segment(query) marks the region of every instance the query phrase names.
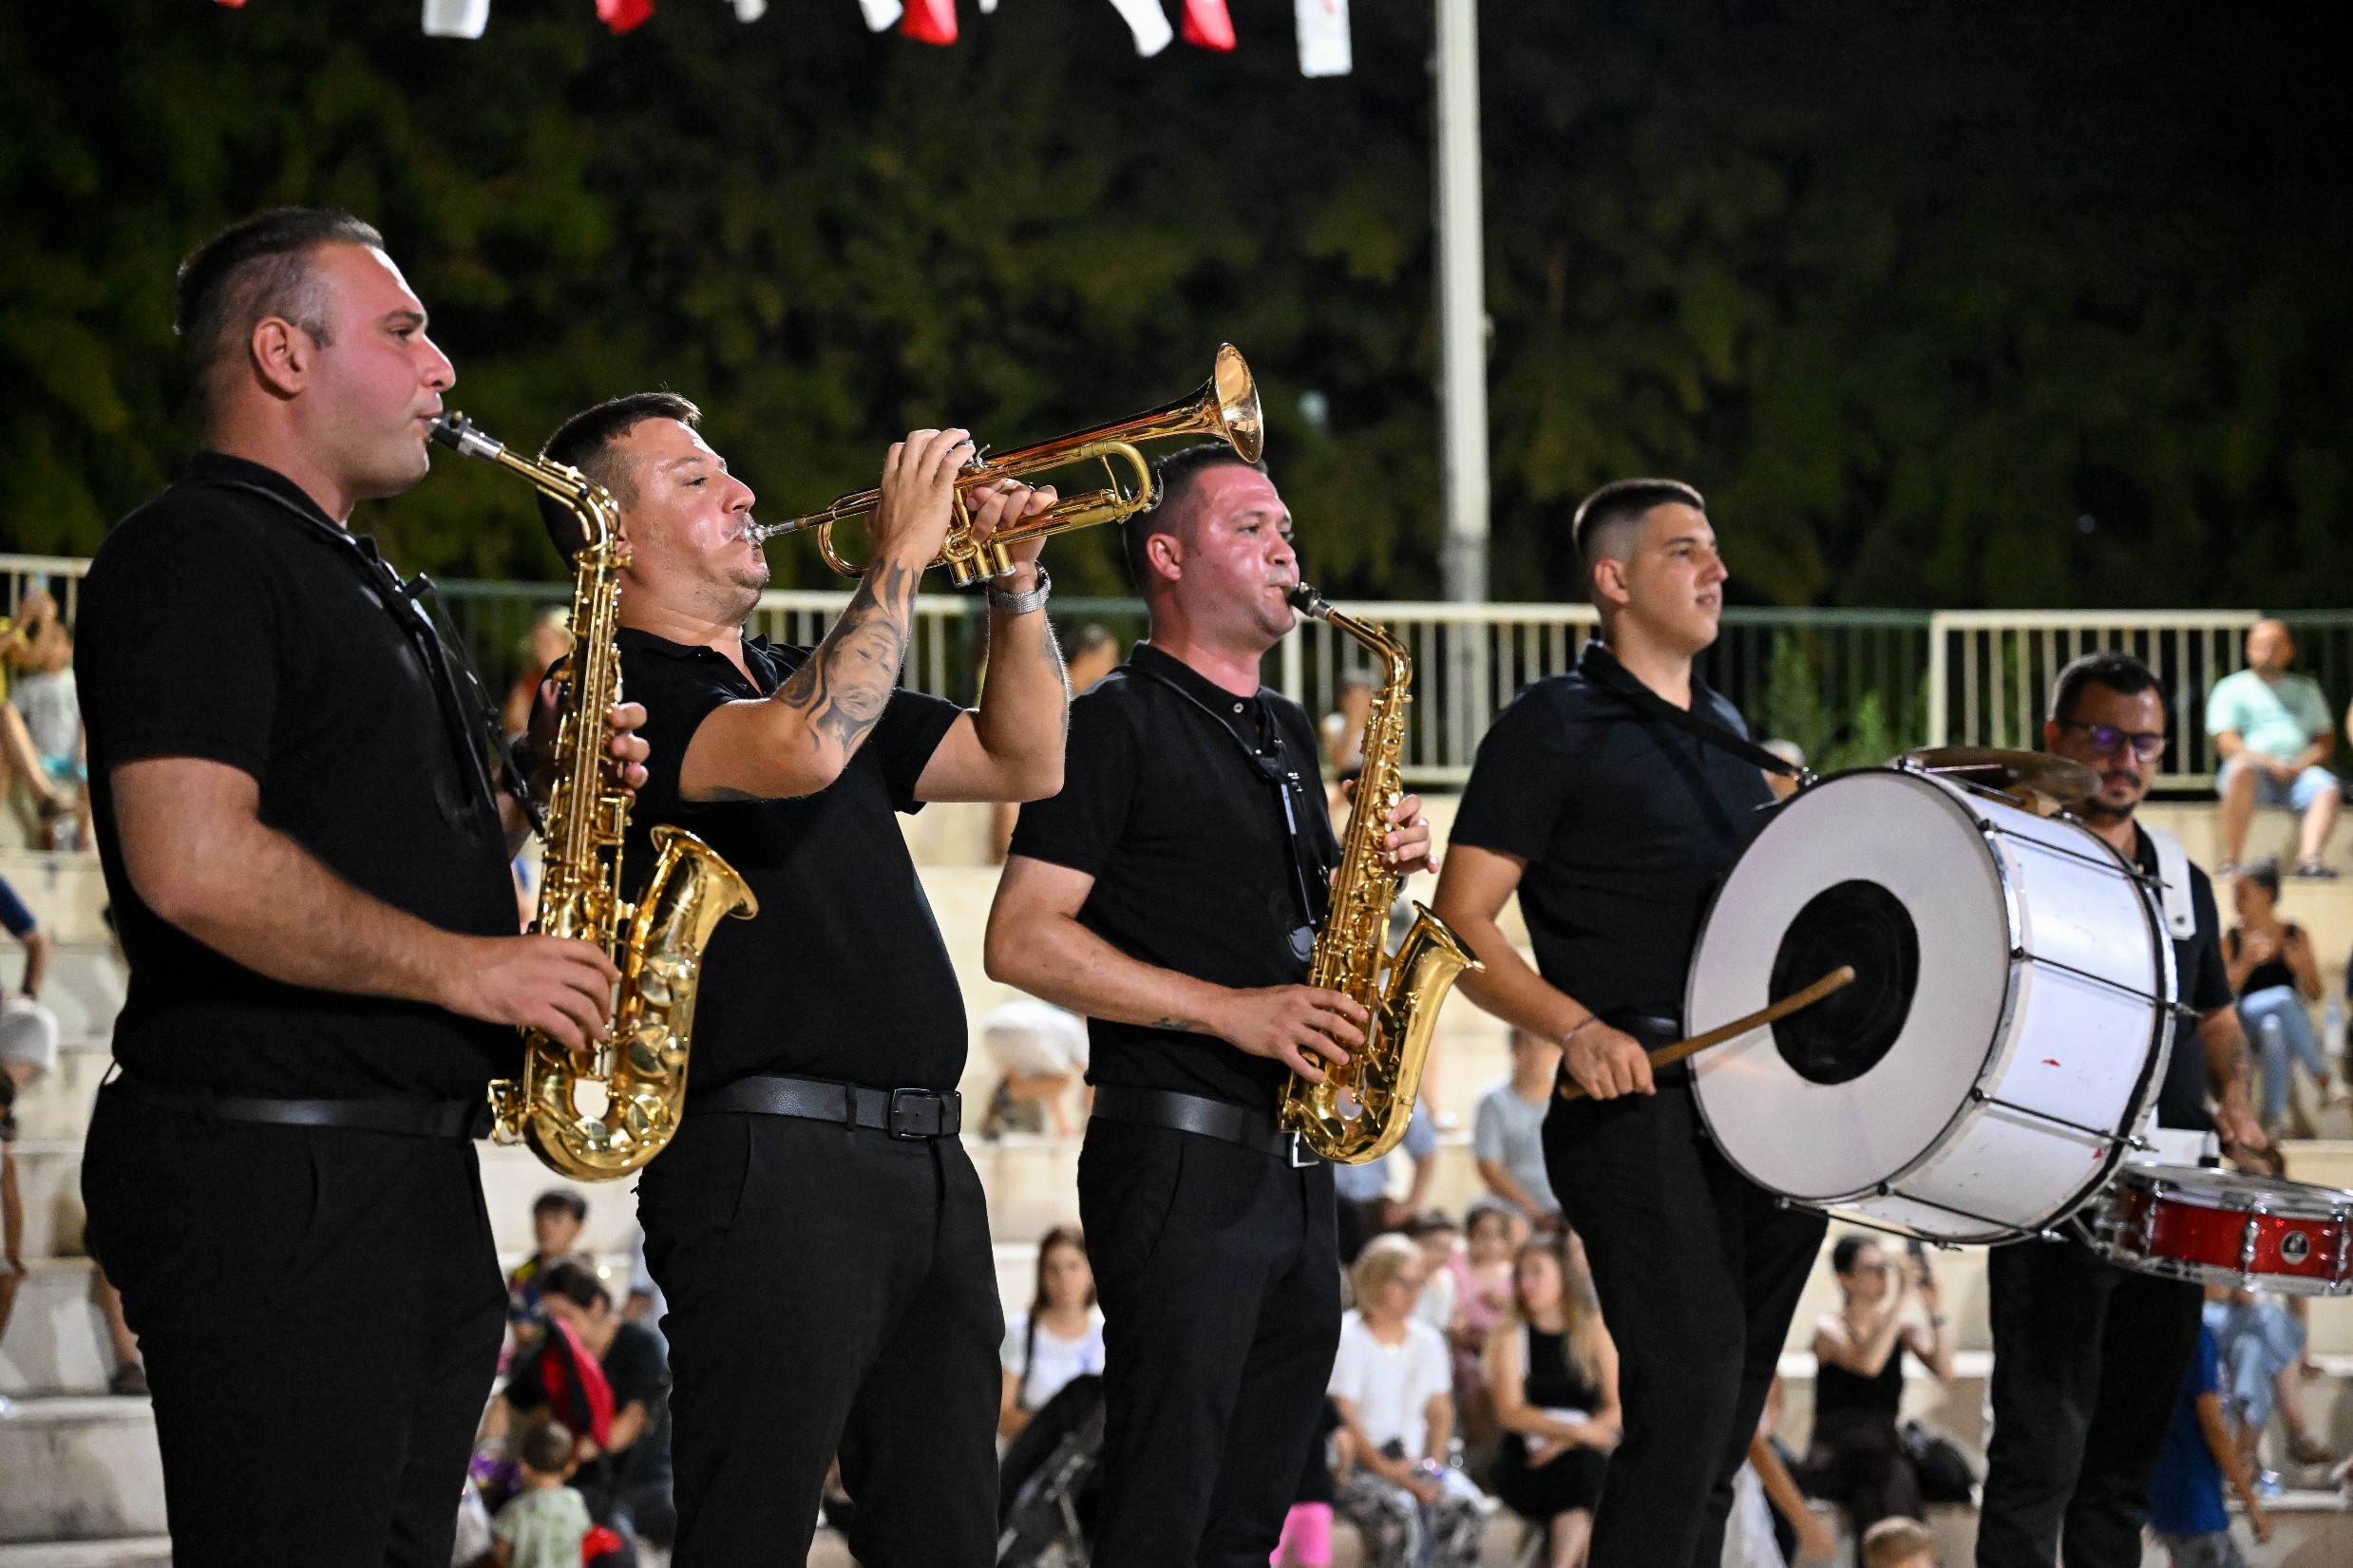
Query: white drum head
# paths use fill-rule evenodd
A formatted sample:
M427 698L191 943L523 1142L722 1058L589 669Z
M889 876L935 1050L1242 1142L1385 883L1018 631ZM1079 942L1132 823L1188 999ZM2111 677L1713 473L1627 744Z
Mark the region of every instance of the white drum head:
M1783 806L1730 873L1706 920L1689 979L1685 1022L1693 1034L1723 1025L1811 982L1838 960L1812 954L1862 946L1881 955L1867 981L1779 1024L1717 1048L1697 1059L1698 1102L1719 1146L1736 1166L1770 1191L1821 1204L1866 1195L1925 1157L1967 1105L2000 1033L2011 939L2005 891L1981 830L1942 784L1896 771L1864 771L1820 784Z

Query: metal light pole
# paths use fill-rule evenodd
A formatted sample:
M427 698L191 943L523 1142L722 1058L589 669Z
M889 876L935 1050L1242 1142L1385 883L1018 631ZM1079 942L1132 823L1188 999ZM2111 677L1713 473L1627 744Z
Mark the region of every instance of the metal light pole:
M1487 598L1490 494L1487 394L1487 320L1484 303L1483 213L1479 94L1477 0L1435 0L1435 212L1443 465L1445 492L1444 593L1450 601L1479 602Z

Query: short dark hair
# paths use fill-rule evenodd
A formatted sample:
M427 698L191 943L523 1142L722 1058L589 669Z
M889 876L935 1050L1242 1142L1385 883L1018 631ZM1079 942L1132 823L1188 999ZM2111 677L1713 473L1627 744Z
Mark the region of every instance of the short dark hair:
M294 323L323 347L331 341L330 304L310 262L321 247L340 243L382 249L384 241L378 230L346 211L283 206L233 224L199 245L182 260L176 278L174 322L191 386L209 413L214 405L222 366L260 321L275 316Z
M590 1309L600 1301L609 1309L613 1304L601 1282L589 1265L578 1259L566 1258L551 1266L537 1277L541 1298L560 1296L584 1309Z
M550 1418L530 1423L522 1432L515 1445L515 1457L523 1468L541 1475L560 1475L570 1463L575 1449L574 1434L560 1422Z
M548 439L540 455L573 467L610 490L623 506L634 503L636 496L632 478L612 448L638 425L654 419L671 419L699 429L700 407L681 395L665 390L632 393L605 401L572 416ZM566 507L542 494L538 500L541 520L552 542L568 562L581 543L577 520Z
M1877 1237L1850 1231L1837 1239L1832 1248L1832 1260L1834 1272L1842 1275L1852 1274L1862 1249L1878 1246Z
M2279 863L2276 858L2267 857L2242 868L2238 875L2261 888L2275 900L2279 897L2281 882Z
M565 1188L554 1188L542 1192L534 1201L531 1211L535 1219L541 1215L551 1212L560 1212L568 1215L576 1222L584 1223L588 1210L585 1199L578 1192Z
M2144 662L2130 653L2112 650L2082 654L2065 665L2055 679L2049 717L2060 725L2072 722L2085 688L2097 684L2127 698L2155 690L2164 698L2164 683Z
M1263 475L1269 471L1263 462L1244 459L1224 442L1206 441L1178 448L1160 457L1152 464L1156 492L1153 507L1129 516L1122 525L1123 557L1131 584L1142 595L1152 580L1146 551L1150 536L1172 532L1186 520L1186 505L1200 476L1222 466L1244 467Z
M1593 596L1592 570L1599 560L1622 548L1625 534L1658 505L1680 503L1705 513L1704 498L1694 486L1679 481L1657 478L1639 478L1611 482L1596 489L1582 501L1572 519L1572 539L1577 552L1586 597Z

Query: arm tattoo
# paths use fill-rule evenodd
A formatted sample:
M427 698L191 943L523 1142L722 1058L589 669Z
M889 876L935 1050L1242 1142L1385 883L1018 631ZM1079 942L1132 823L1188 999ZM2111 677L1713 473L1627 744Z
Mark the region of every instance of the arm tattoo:
M806 713L811 729L848 752L860 746L884 714L909 644L913 604L920 573L905 567L878 562L865 573L849 604L810 658L779 688L772 699Z
M1148 1027L1174 1032L1188 1033L1198 1031L1198 1026L1190 1020L1170 1016L1165 1016L1156 1020Z

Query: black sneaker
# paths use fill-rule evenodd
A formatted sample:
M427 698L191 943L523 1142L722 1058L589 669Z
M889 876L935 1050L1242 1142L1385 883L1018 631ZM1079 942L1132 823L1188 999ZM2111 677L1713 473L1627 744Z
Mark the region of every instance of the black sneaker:
M2291 875L2296 879L2331 880L2339 878L2339 872L2320 860L2309 860L2298 862Z

